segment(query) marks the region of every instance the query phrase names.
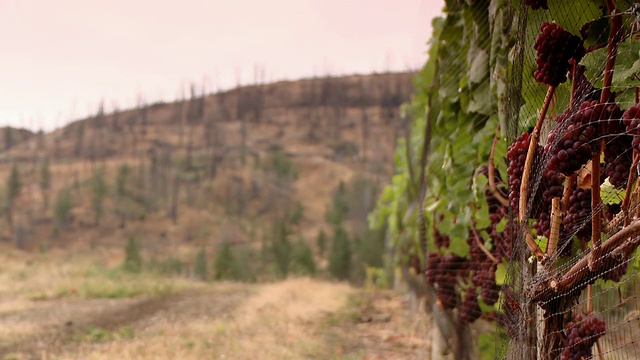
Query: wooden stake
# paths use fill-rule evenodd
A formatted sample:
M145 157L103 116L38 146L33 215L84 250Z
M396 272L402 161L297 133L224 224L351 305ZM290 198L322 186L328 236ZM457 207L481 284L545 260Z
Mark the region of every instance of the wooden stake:
M550 104L552 98L556 88L552 86L548 86L548 88L543 105L541 109L540 114L530 138L529 146L523 172L520 193L519 216L520 222L525 218L528 196L530 174L532 169L536 146L540 135L540 131Z
M539 261L543 262L544 254L540 248L534 240L527 223L527 219L525 219L527 203L528 203L529 181L534 159L536 144L537 146L540 135L540 130L544 121L547 112L555 91L555 87L549 85L547 91L543 105L540 111L540 115L537 121L531 136L523 173L520 191L519 216L520 223L522 224L526 232L526 241L529 248Z
M611 87L618 48L619 45L623 39L624 33L622 26L622 20L620 12L616 9L614 0L606 0L608 12L612 15L611 20L611 28L608 40L607 60L604 72L603 82L603 86L601 94L600 103L607 104L611 96ZM596 262L600 260L602 254L601 245L601 211L596 211L601 204L600 193L600 155L604 146L604 138L599 142L597 151L593 155L593 162L592 205L592 210L593 214L592 223L592 242L593 250L589 258L589 268L593 269ZM605 121L601 121L600 126L600 134L602 134L604 129Z
M621 207L621 212L623 215L624 221L624 225L628 225L628 212L633 184L635 180L636 169L638 165L638 161L640 161L640 154L636 153L635 152L634 156L628 179L624 198Z
M559 197L557 197L552 199L551 224L550 235L546 251L547 256L551 257L555 254L557 250L557 246L560 234L560 225L562 218L561 202Z

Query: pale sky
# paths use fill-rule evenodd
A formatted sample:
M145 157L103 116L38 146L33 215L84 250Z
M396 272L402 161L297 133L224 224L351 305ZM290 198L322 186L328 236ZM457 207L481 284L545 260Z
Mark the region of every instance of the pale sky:
M0 124L49 130L96 111L102 99L109 111L117 104L121 109L135 105L139 93L148 103L160 100L171 101L179 97L182 88L194 82L200 87L204 83L209 91L234 87L236 83L247 84L253 81L255 67L264 69L266 82L328 74L370 73L375 71L416 69L424 63L433 17L441 14L445 0L186 0L170 2L159 0L0 0Z

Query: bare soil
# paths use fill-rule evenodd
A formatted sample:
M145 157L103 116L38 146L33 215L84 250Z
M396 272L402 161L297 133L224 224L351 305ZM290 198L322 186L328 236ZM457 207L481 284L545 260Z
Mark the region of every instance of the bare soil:
M114 299L93 299L67 298L33 301L12 311L0 311L0 328L16 329L15 336L5 336L0 345L0 359L172 359L176 358L195 359L203 358L258 359L425 359L429 349L425 316L411 312L407 297L391 291L354 289L346 284L300 278L264 285L225 283L214 284L204 288L188 289L164 296L145 295L132 298ZM125 328L133 335L125 337L119 335ZM4 299L0 299L0 310Z
M144 296L120 299L62 299L38 301L37 307L18 312L0 315L0 325L18 328L22 325L38 324L38 330L25 336L20 336L0 344L0 354L11 354L15 357L29 359L40 359L43 354L52 354L64 352L78 346L74 338L79 334L85 333L91 329L100 329L111 331L127 326L140 330L151 325L160 318L188 320L202 317L213 319L230 312L249 296L249 290L245 287L234 287L230 289L190 290L164 296Z

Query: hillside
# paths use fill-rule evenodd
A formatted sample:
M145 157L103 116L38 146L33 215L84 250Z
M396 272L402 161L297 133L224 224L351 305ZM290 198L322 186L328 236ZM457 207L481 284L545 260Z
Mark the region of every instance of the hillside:
M411 98L412 74L402 73L315 79L249 86L203 96L194 89L188 100L151 104L108 114L99 109L95 116L73 122L50 133L5 128L0 150L1 205L0 230L1 277L0 304L0 358L103 358L144 359L152 354L160 358L200 358L210 355L235 358L295 358L388 357L411 358L427 352L430 345L418 338L422 323L406 313L407 299L389 291L366 291L324 278L348 280L373 285L377 276L365 270L366 265L381 266L383 236L368 229L367 216L385 181L390 178L396 137L405 131L399 105ZM346 241L345 267L333 269L331 249Z
M33 133L11 130L10 145L0 148L0 179L7 179L3 193L4 213L0 225L3 239L25 250L46 250L52 247L100 247L114 252L114 262L121 258L123 243L134 236L149 256L161 258L168 254L188 263L197 249L204 246L212 255L221 243L256 245L265 239L276 219L289 222L289 216L298 216L291 232L311 243L320 229L330 230L324 216L340 183L357 188L358 198L346 220L350 231L361 233L366 226L366 215L384 181L389 178L395 141L403 127L398 106L409 99L412 91L412 73L398 73L330 78L319 78L240 87L229 91L203 96L193 87L189 99L172 103L142 104L137 108L106 113L99 108L95 116L73 122L50 133ZM11 196L9 179L14 163L22 186Z

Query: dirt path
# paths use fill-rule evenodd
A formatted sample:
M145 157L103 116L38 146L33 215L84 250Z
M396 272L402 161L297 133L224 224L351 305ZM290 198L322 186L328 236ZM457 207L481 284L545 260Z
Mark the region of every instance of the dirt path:
M16 303L17 299L0 298L0 360L53 359L201 359L205 358L228 359L425 359L430 345L424 339L426 320L410 311L404 295L384 290L368 291L353 288L347 284L304 278L266 284L213 283L163 296L143 296L119 299L84 299L69 297L62 299Z
M26 333L21 336L17 336L10 341L0 343L0 358L5 358L9 353L11 358L24 359L41 359L44 354L56 354L70 350L77 346L77 335L86 333L91 329L100 329L104 331L113 331L127 325L139 331L160 320L171 321L178 319L185 321L197 318L207 318L214 319L231 311L250 295L250 287L236 287L189 290L164 296L142 296L134 298L73 300L63 299L36 302L35 307L0 316L0 326L8 330L15 329L17 334ZM24 329L33 329L34 331L24 331Z

